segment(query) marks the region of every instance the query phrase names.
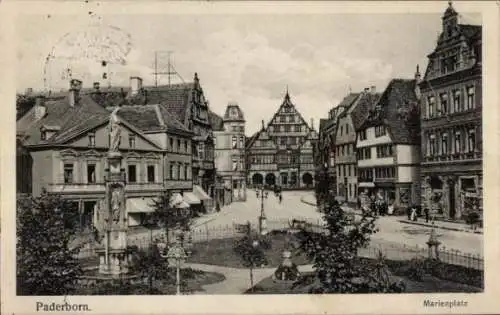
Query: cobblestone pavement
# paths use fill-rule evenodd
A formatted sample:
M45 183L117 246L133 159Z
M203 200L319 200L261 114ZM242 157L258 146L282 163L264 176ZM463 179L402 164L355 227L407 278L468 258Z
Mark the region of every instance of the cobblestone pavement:
M377 221L379 230L372 238L375 243L383 245L403 244L410 247L415 246L420 246L425 247L429 237L430 229L429 227L405 224L398 221L401 218L392 216L380 217ZM301 191L287 192L283 192L283 200L281 204L273 194L269 194L268 198L264 201L265 213L269 220L287 220L293 218L302 218L317 222L321 219L321 215L317 212L315 207L302 202L300 198L312 196L313 192ZM246 202L235 202L223 208L220 212L208 215L198 219L196 225L201 226L215 227L220 226L229 226L235 223L243 223L250 221L255 224L260 213L260 201L256 196L254 191L249 191L247 195L248 197ZM455 231L437 229L436 233L443 246L448 249L452 249L467 253L483 255L483 238L481 234L477 234Z

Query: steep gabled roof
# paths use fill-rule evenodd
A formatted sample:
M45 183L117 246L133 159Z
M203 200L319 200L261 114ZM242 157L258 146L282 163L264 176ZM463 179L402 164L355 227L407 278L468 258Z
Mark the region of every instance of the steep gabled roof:
M381 93L375 93L365 92L361 94L361 95L356 105L352 110L351 117L355 130L359 130L359 129L367 118L368 118L370 110L373 108L380 97Z
M420 143L420 128L418 110L418 100L415 92L416 82L414 79L393 79L386 88L376 105L376 109L372 111L370 116L363 123L362 128L383 124L389 129L389 133L393 142L397 144L416 144ZM410 117L410 121L406 121L406 117Z
M352 108L356 101L360 97L361 93L349 93L349 94L345 96L341 102L337 105L337 109L338 107L339 109L338 113L337 111L338 117L345 116Z
M287 91L284 98L282 103L278 109L274 114L270 121L266 127L266 131L269 125L276 117L280 113L282 108L286 107L290 107L294 109L296 114L300 117L299 118L303 124L305 124L308 128L312 130L312 126L309 126L301 114L297 109L293 103L292 104L291 99L288 90Z
M210 110L209 110L208 116L209 114L209 122L213 131L222 131L224 130L223 125L223 118L218 115Z

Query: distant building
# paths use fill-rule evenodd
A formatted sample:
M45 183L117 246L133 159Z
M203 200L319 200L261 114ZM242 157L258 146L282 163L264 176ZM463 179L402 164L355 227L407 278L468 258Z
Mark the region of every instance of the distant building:
M266 127L262 120L262 128L250 138L247 145L248 183L253 186L264 184L269 185L278 185L285 189L296 189L301 188L310 189L314 188L314 176L313 144L318 136L312 125L308 125L294 106L287 91L282 103Z
M460 219L476 208L482 213L482 189L483 185L482 162L482 26L459 24L458 14L450 3L442 18L442 30L434 51L428 55L429 63L420 86L422 95L421 121L422 131L422 157L421 170L422 204L447 219Z
M233 201L246 201L246 183L245 140L245 120L243 112L237 104L229 104L226 109L220 128L216 131L214 128L215 149L215 162L217 173L221 178L221 182L224 189L224 194L218 197L221 205L229 203Z
M420 200L419 166L420 158L420 133L418 89L417 80L393 79L382 94L374 107L370 110L367 118L356 131L357 171L359 191L386 201L396 209L404 209Z
M371 91L365 91L362 96L360 93L349 93L336 107L338 112L337 119L333 136L333 151L335 155L336 179L337 188L335 189L338 200L355 204L357 200L357 167L355 142L356 140L356 132L352 121L351 114L360 101L366 102L370 98L375 98L375 90Z

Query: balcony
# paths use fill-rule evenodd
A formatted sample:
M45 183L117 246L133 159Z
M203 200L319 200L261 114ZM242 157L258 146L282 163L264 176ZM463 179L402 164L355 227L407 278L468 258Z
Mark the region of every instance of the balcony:
M99 182L97 183L55 183L49 184L47 188L47 192L52 193L90 193L88 194L95 193L103 193L104 195L105 189L105 182Z
M163 184L159 182L154 182L144 183L140 182L142 183L126 183L125 190L128 191L158 191L163 190Z

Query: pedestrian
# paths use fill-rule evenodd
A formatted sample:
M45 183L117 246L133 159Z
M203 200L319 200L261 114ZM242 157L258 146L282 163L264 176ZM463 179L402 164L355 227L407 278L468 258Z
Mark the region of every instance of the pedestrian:
M426 208L424 208L424 211L426 223L430 222L429 221L429 210L426 206Z
M417 220L417 210L415 206L413 206L411 210L411 220L416 222Z
M282 195L283 194L279 193L279 201L280 205L282 201Z

